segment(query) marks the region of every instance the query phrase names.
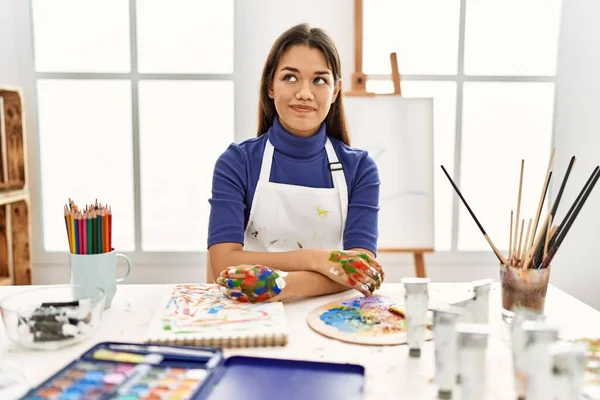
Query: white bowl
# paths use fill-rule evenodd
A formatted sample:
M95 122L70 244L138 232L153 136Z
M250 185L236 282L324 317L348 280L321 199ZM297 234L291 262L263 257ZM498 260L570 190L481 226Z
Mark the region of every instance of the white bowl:
M22 291L4 298L0 302L0 308L7 335L12 342L27 348L47 350L54 350L78 343L94 334L98 329L102 318L106 297L105 293L102 289L94 287L84 287L80 285L65 285L63 286L48 286Z

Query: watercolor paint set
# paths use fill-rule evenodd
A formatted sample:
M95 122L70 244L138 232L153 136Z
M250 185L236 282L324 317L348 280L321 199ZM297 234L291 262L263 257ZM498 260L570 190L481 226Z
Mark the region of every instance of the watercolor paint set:
M22 399L33 400L135 400L139 399L154 400L171 399L176 400L225 399L242 397L247 400L278 398L284 397L288 400L299 399L324 399L343 398L347 400L363 399L364 367L358 365L240 356L224 357L221 349L164 345L152 345L133 343L103 342L95 345L65 367L26 394Z

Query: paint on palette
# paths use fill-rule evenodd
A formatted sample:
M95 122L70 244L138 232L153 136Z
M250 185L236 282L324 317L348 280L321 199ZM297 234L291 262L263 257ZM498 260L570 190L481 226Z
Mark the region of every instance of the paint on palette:
M216 331L228 332L253 331L257 329L266 329L277 326L276 318L270 314L262 304L243 303L229 298L222 293L219 285L211 284L185 284L175 286L167 303L162 318L162 330L177 334L183 334L208 332L214 335Z
M207 376L207 371L203 369L175 368L140 364L136 366L127 363L100 362L96 363L84 361L76 364L59 375L47 384L35 391L32 398L49 399L60 398L70 399L75 398L96 399L111 393L121 392L118 398L131 399L154 398L175 398L183 400L191 399L195 392Z
M352 299L341 302L340 306L332 308L320 315L320 319L326 324L336 328L340 331L348 333L371 335L376 334L393 334L405 331L406 327L404 317L399 313L390 311L390 307L396 306L394 302L391 298L379 296L371 296Z

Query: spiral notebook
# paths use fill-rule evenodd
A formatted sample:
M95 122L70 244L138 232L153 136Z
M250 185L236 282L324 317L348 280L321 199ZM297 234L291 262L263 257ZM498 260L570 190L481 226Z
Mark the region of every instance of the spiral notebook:
M162 302L149 327L144 342L149 343L219 347L283 346L287 344L289 332L282 302L244 303L229 299L221 292L217 284L186 284L175 286L172 291Z

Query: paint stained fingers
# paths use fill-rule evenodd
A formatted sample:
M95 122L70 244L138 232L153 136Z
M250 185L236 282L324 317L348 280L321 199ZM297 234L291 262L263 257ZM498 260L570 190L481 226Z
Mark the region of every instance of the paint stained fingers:
M368 296L372 295L371 287L364 283L359 281L358 281L354 284L353 288L357 290L363 294L364 296Z
M216 282L223 287L227 288L228 289L237 289L235 288L241 289L240 287L243 281L243 279L233 279L229 278L219 277Z
M242 292L242 290L238 288L233 289L229 289L225 286L221 286L220 288L222 293L226 296L234 300L237 300L243 302L248 302L248 299L246 294Z
M365 264L363 269L362 267L360 271L364 275L370 278L375 283L375 287L378 288L380 287L382 281L382 277L380 272L378 270L371 266L367 264Z
M379 287L377 280L367 274L366 271L361 271L362 277L361 276L358 280L358 284L359 283L367 287L370 292L373 293L376 288L377 290Z
M376 259L369 257L369 265L377 271L380 275L381 280L383 280L385 275L383 268L379 262Z
M239 265L241 266L233 267L229 267L222 271L220 275L227 278L239 279L243 278L244 274L244 270L252 268L254 266L248 265L249 266L243 265Z

